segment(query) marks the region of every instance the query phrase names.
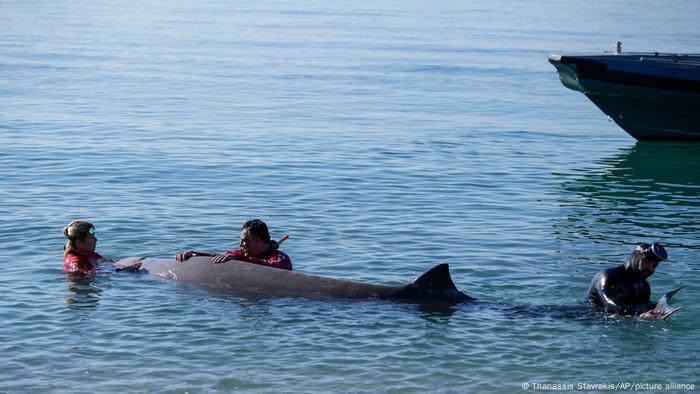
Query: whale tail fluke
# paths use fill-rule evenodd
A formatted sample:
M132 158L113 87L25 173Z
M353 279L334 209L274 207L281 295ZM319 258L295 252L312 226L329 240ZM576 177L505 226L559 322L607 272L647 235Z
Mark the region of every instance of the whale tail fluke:
M477 299L463 293L457 289L450 275L448 264L443 263L432 268L421 275L412 282L415 289L428 295L433 299L462 301L473 300Z

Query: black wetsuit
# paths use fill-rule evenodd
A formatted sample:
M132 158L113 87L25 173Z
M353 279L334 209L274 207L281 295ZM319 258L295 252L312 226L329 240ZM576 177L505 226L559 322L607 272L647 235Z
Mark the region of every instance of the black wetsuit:
M653 309L654 304L650 302L651 289L646 276L640 271L638 267L632 267L629 262L617 267L604 270L597 273L593 279L590 286L587 298L590 303L596 307L602 309L607 313L627 315L638 315L648 310Z

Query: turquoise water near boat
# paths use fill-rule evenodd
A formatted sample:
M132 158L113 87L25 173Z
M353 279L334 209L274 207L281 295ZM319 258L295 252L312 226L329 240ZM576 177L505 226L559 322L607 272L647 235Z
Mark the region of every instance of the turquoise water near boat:
M314 1L209 2L5 1L0 6L0 230L2 245L0 316L0 392L468 392L609 392L605 385L632 384L635 392L697 392L699 325L700 144L638 143L602 115L584 96L563 87L546 57L552 53L612 50L618 40L630 51L698 52L700 6L694 2L585 2L399 2L385 0L345 4ZM267 221L275 238L291 234L283 249L292 256L296 271L380 284L405 284L436 263L448 263L457 287L481 301L445 307L379 301L331 302L289 298L256 300L146 276L107 273L91 280L71 281L62 274L62 227L76 218L95 222L100 253L115 258L138 256L169 257L184 249L227 250L237 244L239 225L255 216ZM670 257L650 280L655 299L672 288L687 285L670 304L685 307L667 322L605 317L589 313L582 300L596 271L624 262L635 242L656 241L666 244Z

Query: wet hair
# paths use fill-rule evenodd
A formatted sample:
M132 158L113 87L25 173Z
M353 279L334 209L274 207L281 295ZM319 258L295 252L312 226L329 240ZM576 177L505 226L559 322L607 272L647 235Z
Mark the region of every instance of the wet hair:
M646 243L639 243L632 252L629 257L625 265L635 271L640 271L640 267L641 261L645 258L656 262L660 262L661 260L651 249L653 245ZM665 249L664 251L660 244L654 244L662 248L662 249L665 254Z
M628 258L626 265L631 268L635 270L639 270L639 265L641 260L645 258L644 250L649 248L652 245L645 243L641 243L636 245L634 250L633 250Z
M84 240L91 228L94 228L93 224L86 221L77 220L72 222L63 228L63 234L68 240L64 248L64 256L75 251L75 241Z
M270 236L267 225L262 221L258 219L254 219L246 222L242 225L241 231L245 230L261 239L263 242L268 243L270 242Z

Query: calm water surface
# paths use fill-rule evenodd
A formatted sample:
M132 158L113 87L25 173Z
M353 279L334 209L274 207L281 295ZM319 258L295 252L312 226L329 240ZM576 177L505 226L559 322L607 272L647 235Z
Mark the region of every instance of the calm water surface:
M631 51L698 52L700 8L697 2L538 2L353 2L260 2L0 1L0 234L3 254L0 266L0 392L431 392L523 392L523 384L555 384L698 384L699 323L700 145L636 143L581 95L564 88L546 59L549 53L610 50L618 39ZM250 299L146 276L110 274L87 280L68 280L62 273L62 226L77 218L96 223L101 254L116 258L139 255L165 257L187 248L221 251L236 245L240 223L255 216L267 221L275 238L290 233L284 249L292 256L296 271L384 284L406 283L436 263L449 263L456 286L481 301L447 307L381 302L327 302L299 299ZM655 240L666 244L671 257L651 279L654 298L678 285L688 285L672 302L685 308L665 322L596 316L582 302L594 272L623 262L635 242Z

